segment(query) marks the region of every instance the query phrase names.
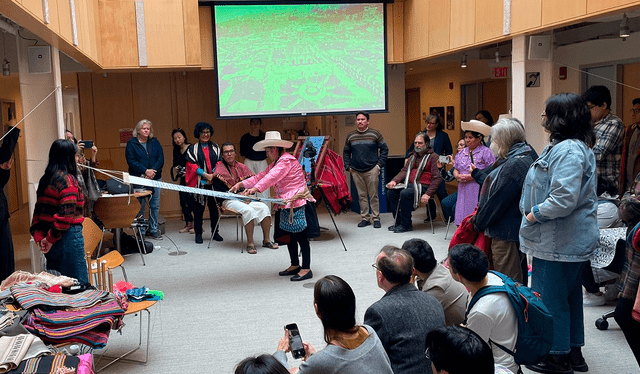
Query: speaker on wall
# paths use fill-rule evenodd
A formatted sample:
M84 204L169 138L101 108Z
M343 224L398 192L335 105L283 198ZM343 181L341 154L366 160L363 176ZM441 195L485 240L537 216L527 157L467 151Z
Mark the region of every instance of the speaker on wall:
M51 73L51 51L49 46L30 46L29 49L29 72L33 74L47 73Z
M551 35L543 35L539 36L529 36L529 41L528 60L550 60L551 46Z

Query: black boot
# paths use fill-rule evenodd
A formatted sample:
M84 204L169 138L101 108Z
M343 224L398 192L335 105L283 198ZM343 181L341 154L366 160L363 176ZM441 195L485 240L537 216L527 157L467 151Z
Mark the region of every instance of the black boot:
M588 366L583 356L581 351L581 347L571 347L571 352L570 350L569 357L570 363L574 371L583 372L588 372Z
M549 354L543 361L537 364L533 365L525 365L528 369L536 372L554 374L572 374L574 373L569 359L569 355L565 354Z

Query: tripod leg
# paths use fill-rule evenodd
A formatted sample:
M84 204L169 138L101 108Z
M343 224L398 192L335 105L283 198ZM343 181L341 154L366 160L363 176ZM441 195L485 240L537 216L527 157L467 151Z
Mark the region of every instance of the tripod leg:
M331 208L321 187L318 187L319 191L320 191L321 197L329 214L331 219L338 234L344 249L347 251L347 249L340 232L336 223L334 219L333 214L331 211Z

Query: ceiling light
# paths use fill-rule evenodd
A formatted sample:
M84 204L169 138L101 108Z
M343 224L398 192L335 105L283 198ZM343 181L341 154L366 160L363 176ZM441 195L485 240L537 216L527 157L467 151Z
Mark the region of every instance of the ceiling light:
M2 75L5 76L10 76L11 74L9 62L7 59L4 59L4 63L2 65Z
M624 39L630 36L630 31L628 21L628 19L625 12L623 15L622 21L620 25L620 29L619 36Z
M496 50L494 54L495 56L495 61L496 63L500 62L500 55L499 48L496 48Z
M467 66L467 55L465 54L463 54L461 60L461 68L466 68Z

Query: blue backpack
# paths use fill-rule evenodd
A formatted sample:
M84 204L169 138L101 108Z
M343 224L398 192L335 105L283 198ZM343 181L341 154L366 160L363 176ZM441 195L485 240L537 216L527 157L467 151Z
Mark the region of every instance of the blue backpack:
M553 318L551 314L543 303L539 294L528 287L523 286L509 277L498 272L490 271L503 280L504 286L486 286L477 291L469 303L466 314L467 315L476 302L485 295L497 292L502 292L506 293L516 314L518 323L518 334L515 348L515 352L510 350L503 346L492 341L489 341L514 357L517 364L522 365L532 365L541 362L548 354L552 346L554 333Z

